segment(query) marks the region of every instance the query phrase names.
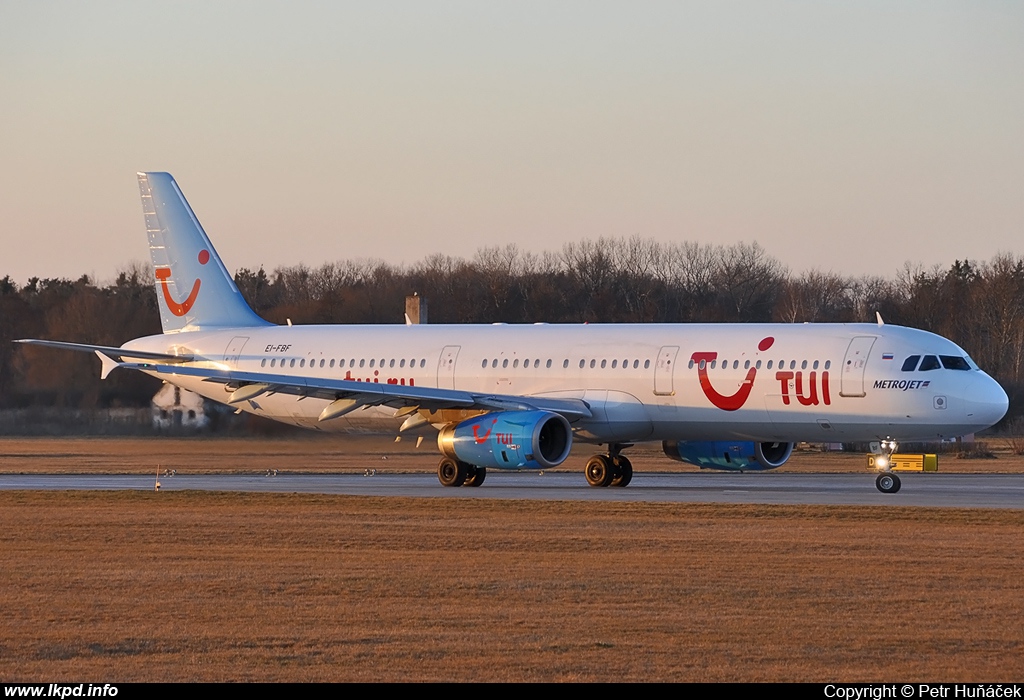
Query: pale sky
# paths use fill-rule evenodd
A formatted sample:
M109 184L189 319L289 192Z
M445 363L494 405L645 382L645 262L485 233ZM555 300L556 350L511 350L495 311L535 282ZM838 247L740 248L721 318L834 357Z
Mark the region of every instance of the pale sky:
M230 270L364 258L411 264L434 252L470 258L480 246L513 243L538 253L584 238L639 236L727 244L756 241L796 272L814 268L848 274L893 274L907 261L928 266L1024 251L1024 5L1017 1L746 2L280 2L60 2L1 0L0 5L0 277L76 277L86 272L106 281L131 260L149 261L135 171L164 169L174 175Z

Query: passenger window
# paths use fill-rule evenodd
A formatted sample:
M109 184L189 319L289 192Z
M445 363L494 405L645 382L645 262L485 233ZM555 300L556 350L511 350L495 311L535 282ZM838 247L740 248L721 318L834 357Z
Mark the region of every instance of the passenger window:
M300 367L305 367L305 359L302 359L300 362Z
M565 359L563 363L563 368L568 368L569 364L569 360L567 359Z
M535 359L534 362L534 368L539 368L540 364L540 360L539 359ZM550 361L549 359L549 363L550 365Z
M749 369L750 367L750 361L748 360L746 360L744 364L744 369Z
M496 358L492 360L492 365L491 363L492 368L497 368L498 361Z
M261 363L261 367L266 367L267 360L264 358Z
M813 363L813 369L816 370L819 368L819 361L817 360L816 359Z
M482 368L486 368L488 363L489 362L485 359L484 359L481 366Z
M824 365L824 369L828 370L829 369L831 364L830 360L826 360L825 364Z
M502 363L502 367L503 369L508 367L508 358L504 359Z
M650 361L649 359L644 361L644 368L647 369L650 367Z
M391 359L389 363L389 367L392 368L396 367L395 366L395 360L393 359Z
M945 369L965 371L970 370L970 366L965 358L957 356L940 356L941 363Z
M617 359L613 359L612 362L611 367L612 369L616 369L617 367Z
M513 368L518 368L519 362L519 361L517 358L513 363Z
M596 360L595 359L591 359L590 363L590 367L591 369L595 368L596 362Z
M581 359L579 363L580 370L581 369L583 369L585 365L585 360Z
M362 368L365 366L365 358L361 358L359 361L359 367Z
M915 370L920 359L920 355L912 355L905 360L901 369L901 371L906 372L911 372Z
M552 360L550 359L548 359L546 363L546 368L551 368L552 364Z
M332 368L334 368L335 364L335 360L332 358L329 363L329 367Z
M938 358L935 356L925 356L922 361L918 371L927 371L940 369L940 364Z
M691 358L688 364L688 368L691 369L693 369L694 365L695 364L693 359Z
M633 363L633 368L636 369L639 367L639 360L634 360Z
M739 361L738 360L734 360L733 363L733 369L738 369L739 363Z
M717 362L716 360L712 360L710 364L710 369L715 369L716 367Z
M295 363L296 361L294 358L290 360L290 367L293 368L295 367Z
M771 370L773 366L773 361L769 360L766 367L769 370Z
M801 364L801 369L806 371L808 363L807 360L803 360Z
M421 359L420 362L420 367L423 368L425 367L425 359Z

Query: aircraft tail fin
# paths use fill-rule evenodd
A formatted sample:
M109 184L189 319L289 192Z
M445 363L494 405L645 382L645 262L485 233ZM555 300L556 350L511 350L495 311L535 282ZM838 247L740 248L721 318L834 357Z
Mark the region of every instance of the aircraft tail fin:
M162 326L165 333L213 328L255 327L271 325L253 312L242 296L171 174L160 172L139 172L138 178L152 261L155 269L156 287Z

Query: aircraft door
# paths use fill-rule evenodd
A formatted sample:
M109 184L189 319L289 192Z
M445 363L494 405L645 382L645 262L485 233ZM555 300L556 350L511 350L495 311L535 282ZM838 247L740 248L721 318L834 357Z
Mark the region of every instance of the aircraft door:
M455 389L455 372L457 359L461 346L445 346L442 351L439 360L437 372L437 388Z
M840 396L847 397L862 397L866 395L864 384L865 371L870 351L876 339L874 336L860 336L853 339L848 348L843 363L841 378Z
M674 395L674 387L673 378L675 361L679 350L679 346L665 346L660 349L655 369L654 384L654 395Z
M236 336L228 344L225 351L225 360L227 363L236 364L238 361L243 349L250 337Z

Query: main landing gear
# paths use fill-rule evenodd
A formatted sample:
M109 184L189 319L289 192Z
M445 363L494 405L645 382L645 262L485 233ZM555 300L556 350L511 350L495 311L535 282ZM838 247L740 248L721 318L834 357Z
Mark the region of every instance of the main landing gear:
M461 486L478 487L484 482L486 475L486 468L446 457L443 457L438 466L438 477L441 484L447 487L456 487Z
M633 469L630 460L619 452L628 445L610 444L609 455L601 454L595 455L588 460L585 470L587 482L593 487L626 487L630 482L633 475Z
M878 467L880 472L876 478L876 486L879 491L883 493L892 494L897 493L901 487L901 482L898 476L892 472L892 464L891 460L892 456L898 448L898 444L892 440L881 441L882 454L876 458L875 463Z

